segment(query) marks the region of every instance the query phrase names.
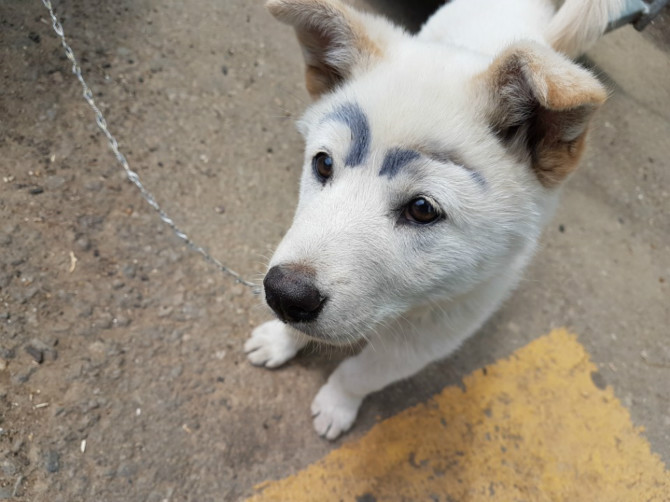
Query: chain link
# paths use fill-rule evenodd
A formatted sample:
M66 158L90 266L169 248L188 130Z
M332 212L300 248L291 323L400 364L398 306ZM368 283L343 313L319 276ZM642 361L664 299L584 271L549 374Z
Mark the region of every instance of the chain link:
M56 16L52 7L50 0L42 0L43 5L48 9L52 22L52 27L60 39L66 56L72 64L72 70L82 86L84 98L95 114L96 123L109 142L110 147L116 158L123 168L129 181L133 183L139 190L142 196L146 201L158 214L162 221L170 227L178 238L184 241L189 248L203 256L208 262L214 265L226 274L234 278L236 282L251 288L255 295L261 291L255 284L244 279L235 271L223 265L220 261L213 257L202 247L194 243L187 234L178 227L159 205L152 194L145 187L136 172L131 169L126 158L119 149L117 140L108 130L107 123L102 113L94 101L93 94L83 77L81 70L73 51L66 41L63 28Z

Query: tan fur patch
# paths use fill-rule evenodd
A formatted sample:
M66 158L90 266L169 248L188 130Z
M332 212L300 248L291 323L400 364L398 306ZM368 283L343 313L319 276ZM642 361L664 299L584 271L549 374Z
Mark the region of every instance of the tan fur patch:
M331 79L327 78L327 74L320 68L313 66L307 66L305 72L305 78L306 88L308 92L313 99L317 99L321 95L325 93L334 86L338 82L333 82Z
M573 142L555 145L551 148L542 149L539 157L534 164L535 172L543 186L548 188L557 186L570 174L576 169L586 144L586 132Z

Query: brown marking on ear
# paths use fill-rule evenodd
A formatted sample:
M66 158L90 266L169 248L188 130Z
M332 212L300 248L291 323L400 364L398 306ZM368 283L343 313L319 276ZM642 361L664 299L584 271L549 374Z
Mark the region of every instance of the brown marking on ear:
M353 30L356 37L356 45L361 53L366 54L370 57L379 59L383 57L384 52L380 46L369 37L362 22L356 20Z
M489 96L489 119L492 127L501 140L513 151L523 158L528 159L540 182L546 187L556 186L575 170L584 148L588 124L594 112L606 99L607 93L600 83L586 70L548 49L535 44L523 43L511 47L495 60L486 72L478 77L478 81L485 86Z
M534 163L534 171L542 185L548 188L554 187L558 185L577 168L580 159L586 144L586 132L575 141L556 145L552 148L546 148L539 151L538 157Z
M369 37L363 21L363 17L353 9L335 0L269 0L266 5L269 11L279 20L293 26L302 49L306 65L306 88L314 99L331 90L351 75L355 67L382 56L383 50Z
M317 99L321 95L325 93L339 83L339 79L335 80L331 78L328 78L329 73L323 71L322 69L315 66L307 66L305 72L305 78L306 88L308 92L313 99Z

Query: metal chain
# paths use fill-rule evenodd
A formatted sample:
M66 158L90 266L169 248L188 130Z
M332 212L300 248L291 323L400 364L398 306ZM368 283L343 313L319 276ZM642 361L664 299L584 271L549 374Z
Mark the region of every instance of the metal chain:
M152 194L145 188L136 172L131 169L124 155L119 149L117 141L108 129L106 120L94 100L92 92L82 76L81 69L76 59L73 51L66 41L63 28L56 16L49 0L41 0L49 12L54 30L60 39L67 58L72 64L72 71L76 76L83 89L83 97L95 113L96 121L99 128L108 140L110 148L125 171L127 177L139 190L142 196L146 201L158 214L162 221L172 229L176 236L186 243L189 248L203 256L208 262L214 265L226 274L234 278L236 282L251 288L254 294L259 294L259 289L255 284L244 279L235 271L223 265L220 261L213 257L202 247L194 243L186 233L180 229L158 204Z

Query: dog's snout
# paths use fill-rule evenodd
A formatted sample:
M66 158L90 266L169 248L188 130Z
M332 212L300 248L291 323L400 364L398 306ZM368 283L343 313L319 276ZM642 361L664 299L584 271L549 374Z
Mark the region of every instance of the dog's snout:
M308 267L288 265L273 266L268 272L263 281L267 303L282 320L290 322L304 322L311 321L317 318L325 300L321 293L314 284L313 273Z

